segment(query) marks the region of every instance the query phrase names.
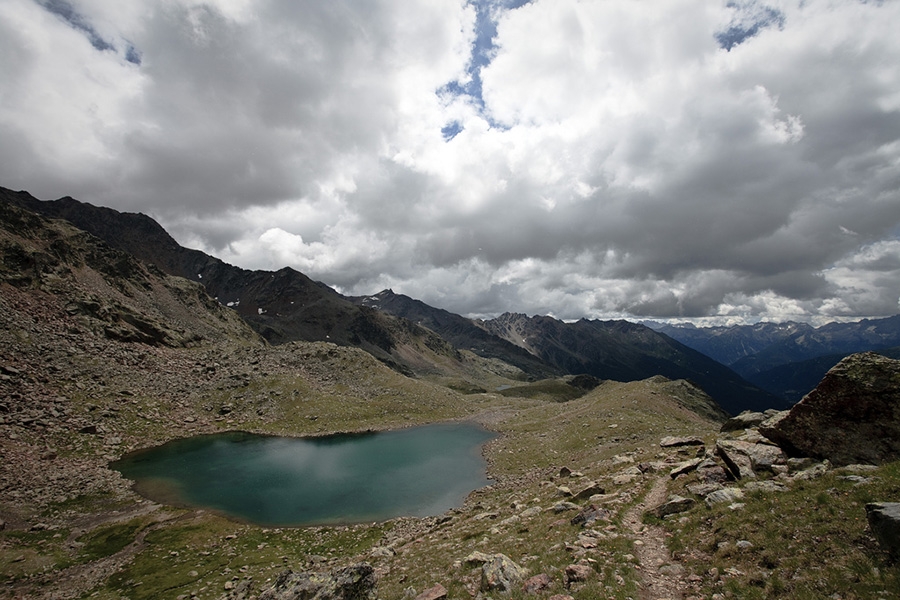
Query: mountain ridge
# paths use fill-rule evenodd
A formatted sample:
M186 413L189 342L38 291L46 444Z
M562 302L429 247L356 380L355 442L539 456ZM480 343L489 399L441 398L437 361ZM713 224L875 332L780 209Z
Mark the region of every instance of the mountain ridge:
M180 246L156 221L145 215L94 206L69 197L43 202L26 193L0 189L0 198L47 216L63 219L168 274L201 283L210 295L233 309L270 343L279 344L296 340L323 341L361 348L400 372L411 375L441 375L464 380L463 388L480 389L465 373L473 367L467 357L501 361L509 366L504 371L520 370L519 378L546 378L566 374L632 381L660 375L673 379L689 379L711 394L730 413L747 409L760 410L780 405L778 399L750 384L706 356L638 324L622 321L606 322L582 320L570 325L549 317L502 316L495 320L478 323L408 298L402 301L394 293L381 299L390 299L394 307L366 305L366 299L346 298L333 289L287 266L274 272L239 268L202 252ZM516 321L538 339L532 344L523 344L523 337L501 323Z

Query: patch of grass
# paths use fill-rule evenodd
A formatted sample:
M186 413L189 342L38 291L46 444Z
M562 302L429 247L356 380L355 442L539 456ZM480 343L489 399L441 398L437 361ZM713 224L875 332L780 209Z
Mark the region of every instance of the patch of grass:
M663 525L673 534L671 546L689 570L703 578L700 592L704 595L728 591L740 598L822 598L834 596L849 598L886 597L900 589L900 565L890 563L887 556L877 545L867 525L865 504L874 500L900 498L900 463L891 463L866 476L870 483L858 484L842 479L839 470L815 480L793 483L789 491L769 494L755 493L745 495L743 508L733 510L719 505L709 508L702 505L677 519L666 519Z
M532 398L556 402L567 402L581 397L586 394L586 390L573 386L565 381L556 379L548 379L539 381L526 385L511 387L498 391L499 394L508 397L513 397Z
M76 540L84 544L81 549L79 558L83 560L94 560L112 555L118 552L134 541L136 536L149 523L147 518L138 518L122 523L118 523L98 528Z
M73 561L66 551L64 545L69 530L45 530L41 531L5 531L0 534L0 582L10 582L51 569L59 569L70 565Z
M376 545L393 526L392 522L369 525L288 529L271 529L237 524L207 513L190 522L174 522L149 532L144 539L146 547L135 556L132 561L115 574L96 592L99 597L127 597L133 600L173 597L183 594L204 598L218 598L224 589L225 583L234 579L251 578L257 586L275 578L284 569L304 569L313 555L328 562L321 569L328 570L330 561L348 562L351 557L366 552Z

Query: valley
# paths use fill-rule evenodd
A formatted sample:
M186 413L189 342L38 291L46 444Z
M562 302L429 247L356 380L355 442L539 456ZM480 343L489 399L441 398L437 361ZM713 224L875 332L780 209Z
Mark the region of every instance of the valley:
M0 598L83 598L277 598L292 578L359 574L368 598L696 598L889 598L900 585L900 568L885 555L866 524L865 503L900 499L898 462L852 469L810 459L796 464L780 456L774 469L732 476L719 448L767 446L753 426L721 431L728 416L716 398L675 373L637 372L624 380L568 371L496 335L484 349L437 335L435 326L361 307L312 283L323 294L311 305L339 307L325 334L320 322L301 329L308 338L334 333L338 340L268 338L264 319L244 320L198 280L190 281L62 221L35 214L16 203L0 203ZM490 482L443 515L350 525L287 528L263 527L228 519L210 511L148 501L108 464L131 451L194 435L231 431L299 437L456 422L476 423L498 435L483 448ZM555 355L587 356L559 342L578 328L510 315L503 324L541 324L553 331ZM583 323L578 327L633 332L686 358L699 354L650 335L647 327ZM658 510L673 494L692 500L670 514ZM663 363L631 347L624 356L657 367ZM711 492L735 494L726 502L709 502ZM260 316L278 311L242 301ZM313 313L290 313L301 323Z

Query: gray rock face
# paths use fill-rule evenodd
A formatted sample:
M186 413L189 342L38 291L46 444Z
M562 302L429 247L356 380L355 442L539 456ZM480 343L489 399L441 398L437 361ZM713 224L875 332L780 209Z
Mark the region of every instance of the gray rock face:
M887 551L894 560L900 560L900 503L888 503L871 503L866 505L868 523L880 545Z
M829 460L836 465L859 463L880 464L900 459L900 361L867 352L847 357L829 371L819 385L788 412L760 424L759 432L776 443L790 456L808 456Z
M259 600L378 600L375 590L376 580L373 567L367 563L359 563L342 569L338 569L328 573L316 573L284 571L277 579L273 587L259 595Z

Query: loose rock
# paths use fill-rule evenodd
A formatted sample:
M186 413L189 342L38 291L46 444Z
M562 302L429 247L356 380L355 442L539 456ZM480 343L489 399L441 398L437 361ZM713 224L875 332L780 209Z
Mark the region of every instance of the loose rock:
M523 569L504 554L497 554L492 557L491 562L486 562L482 567L481 590L487 592L495 591L500 592L510 592L516 586L522 582L524 573Z
M868 523L881 547L895 560L900 560L900 503L888 502L866 504L866 510Z
M659 518L662 518L668 515L688 511L694 506L695 502L693 499L675 495L673 495L664 503L652 510L652 513Z
M432 587L425 590L414 598L417 600L442 600L447 598L448 592L445 587L440 584L437 584Z

